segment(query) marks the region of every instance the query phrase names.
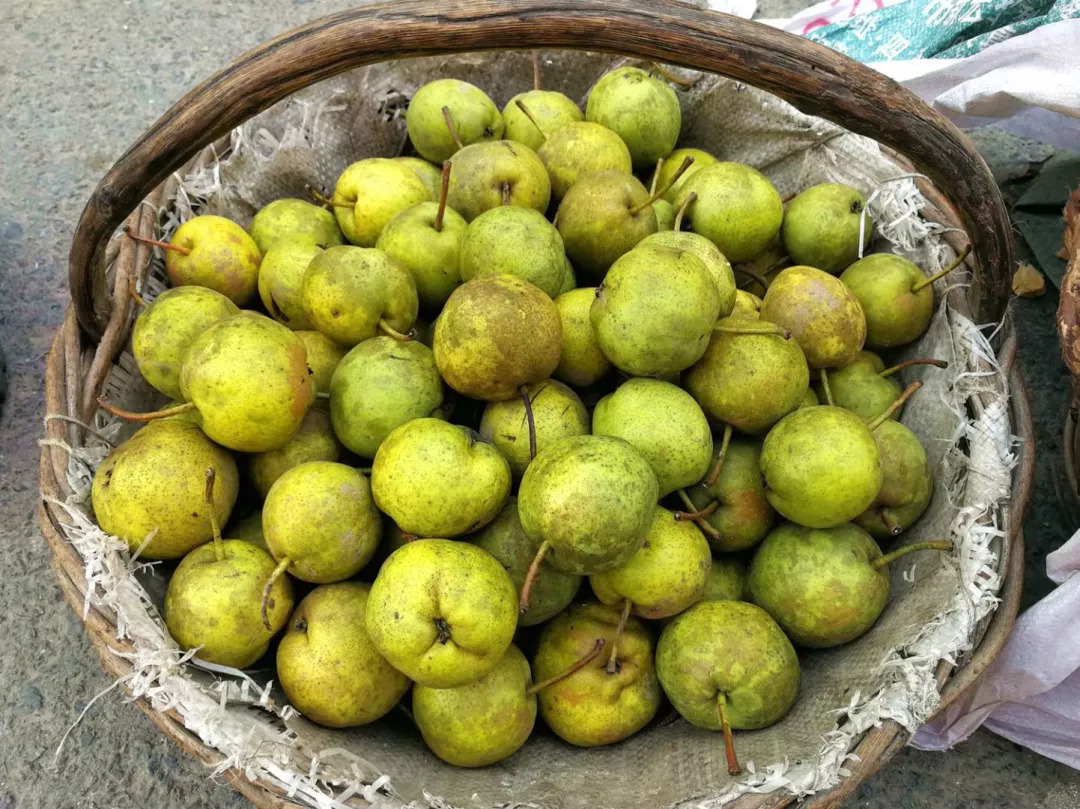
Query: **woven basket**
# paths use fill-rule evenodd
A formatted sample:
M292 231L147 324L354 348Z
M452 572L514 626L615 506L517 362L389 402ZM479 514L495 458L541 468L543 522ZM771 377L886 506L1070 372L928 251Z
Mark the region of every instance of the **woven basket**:
M761 25L676 3L634 3L617 0L465 0L441 5L411 0L339 13L298 29L252 51L180 100L122 156L93 193L75 232L70 261L71 307L51 349L46 370L46 411L49 415L40 463L42 502L38 515L64 595L80 615L109 675L120 678L131 672L133 647L117 631L116 616L87 599L84 560L64 535L72 516L56 504L70 494L67 447L78 449L87 437L77 423L92 424L103 383L128 341L134 314L128 282L147 278L151 250L114 234L122 224L145 236L154 236L160 202L175 195L177 177L219 158L229 148L226 136L234 127L293 92L327 77L367 64L406 57L502 49L568 49L623 54L730 77L772 92L800 109L877 140L901 170L918 170L931 179L917 181L927 203L922 217L951 229L942 236L957 250L969 241L975 246L967 265L973 280L965 292L950 292L950 306L979 324L1003 317L1012 264L1009 222L992 177L965 136L897 84L870 69L811 42ZM995 337L996 362L1009 381L1012 430L1020 440L1010 500L1002 515L1000 605L982 627L975 650L958 666L942 663L937 670L942 709L964 692L995 657L1011 629L1019 604L1023 559L1021 524L1033 472L1032 429L1023 383L1014 368L1017 344L1008 318ZM906 743L908 734L898 723L887 721L863 734L846 769L851 773L837 787L805 799L800 805L818 808L838 805ZM186 729L178 712L156 710L141 698L136 703L166 735L207 765L219 766L222 755ZM226 768L224 775L240 793L265 809L297 806L277 787ZM730 805L742 809L786 806L795 800L791 794L744 795ZM358 796L344 805L367 806Z
M1080 338L1080 186L1070 196L1064 212L1065 221L1064 248L1068 263L1061 288L1058 312L1058 335L1063 358L1072 378L1072 399L1065 417L1062 446L1064 459L1065 489L1058 492L1059 499L1068 512L1071 525L1080 523L1080 457Z

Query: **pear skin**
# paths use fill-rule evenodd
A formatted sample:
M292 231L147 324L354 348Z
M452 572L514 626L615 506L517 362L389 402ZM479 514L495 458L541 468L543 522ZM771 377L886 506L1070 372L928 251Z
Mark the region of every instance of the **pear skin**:
M589 434L590 418L585 406L573 390L559 382L550 379L529 386L526 390L533 416L533 426L537 453L563 437ZM494 445L506 458L515 477L520 478L531 461L531 442L529 422L523 399L519 397L502 402L488 403L481 420L479 432L482 439Z
M324 411L312 408L308 410L299 428L282 447L247 456L247 476L262 498L266 497L273 483L291 468L310 461L338 461L342 455L343 449L332 429L329 415Z
M822 183L800 192L786 206L781 232L784 247L793 264L809 266L837 275L859 258L860 240L863 249L869 244L874 226L866 207L866 197L855 188L841 183Z
M467 82L454 79L439 79L423 85L413 96L406 111L406 121L409 137L415 149L425 160L438 164L451 157L460 148L454 137L454 132L462 145L500 139L503 135L504 125L499 109L481 89ZM444 117L443 107L447 108L454 130L453 134Z
M712 242L697 234L685 231L674 231L669 227L666 231L657 233L644 239L638 246L656 245L679 249L693 254L702 261L716 284L720 299L720 318L729 316L734 308L737 290L733 271L730 263Z
M636 171L653 167L659 159L671 154L678 139L682 121L679 99L667 83L636 67L621 67L610 71L600 78L590 90L586 106L586 119L611 129L627 144Z
M447 204L469 222L484 212L504 204L532 208L542 213L546 211L551 197L550 179L539 157L525 145L506 140L499 140L489 143L478 143L465 147L454 155Z
M597 382L607 373L611 364L601 349L591 324L590 311L598 289L591 287L585 287L562 293L555 301L561 322L562 350L554 376L566 383L578 387L586 387Z
M562 93L539 89L535 89L514 96L503 109L504 135L507 140L520 142L537 152L553 133L569 124L582 121L584 116L576 103ZM517 102L522 102L532 117L531 121Z
M176 229L169 242L180 250L165 250L166 271L172 286L195 285L207 287L223 294L239 306L247 304L255 295L262 256L256 243L241 226L223 217L210 215L200 215L189 220Z
M249 232L264 257L273 248L283 241L299 240L324 248L343 244L343 237L332 212L304 200L292 198L274 200L262 208L253 217Z
M299 331L295 334L305 346L307 353L307 364L312 373L312 381L316 391L325 393L329 392L333 375L339 363L346 355L348 350L344 347L317 331Z
M629 175L633 169L630 153L622 139L615 133L605 127L595 123L581 121L566 125L551 133L536 150L550 178L552 198L557 202L563 199L571 187L586 175L602 171L616 171Z
M468 225L461 244L460 257L460 276L466 282L481 276L505 274L516 276L532 283L553 298L557 296L566 274L566 259L562 239L557 230L541 212L528 208L509 205L490 209L479 215Z
M766 249L779 232L783 216L783 207L779 193L764 175L747 165L729 162L718 162L695 171L691 176L682 178L678 186L674 201L676 209L682 207L691 193L698 195L687 210L686 216L692 231L710 239L731 263L748 261Z
M717 534L709 534L708 538L713 550L719 553L739 551L753 547L764 538L775 523L775 513L768 500L760 467L762 443L753 439L735 438L729 443L717 480L710 486L704 487L706 482L688 489L689 498L697 509L704 509L715 500L720 504L713 513L704 518Z
M867 511L855 518L854 522L880 541L893 537L912 525L927 508L933 493L933 477L924 447L912 431L898 422L885 421L872 431L879 451L883 473L883 483L873 504Z
M883 349L901 346L918 339L928 328L933 315L934 297L932 285L928 284L916 290L915 285L926 280L918 266L899 256L881 253L869 255L852 264L841 274L840 279L858 300L864 312L866 321L866 344L868 348Z
M303 308L300 293L302 281L307 268L313 259L322 253L324 248L303 237L278 239L265 255L260 270L258 282L259 295L268 313L275 319L295 331L312 330L314 326Z
M743 601L748 600L747 587L747 574L746 565L736 557L725 556L713 559L706 584L699 601Z
M382 230L398 213L416 204L432 200L426 185L409 166L386 158L370 158L351 164L339 177L335 187L333 208L338 224L349 243L358 247L371 248L375 246Z

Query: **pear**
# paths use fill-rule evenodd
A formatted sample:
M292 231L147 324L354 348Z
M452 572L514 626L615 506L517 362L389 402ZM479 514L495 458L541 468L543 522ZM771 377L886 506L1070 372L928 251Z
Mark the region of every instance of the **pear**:
M258 509L242 519L233 518L227 528L225 533L228 539L248 542L268 551L262 529L262 516L261 509Z
M793 264L809 266L837 275L859 258L860 247L865 248L870 243L873 224L866 209L866 197L856 189L842 183L824 183L809 188L796 195L786 206L781 231L782 244Z
M441 168L423 159L415 157L398 157L390 159L409 168L423 183L427 189L431 200L439 199L443 172Z
M192 218L177 228L168 243L132 237L165 249L165 267L172 287L195 285L209 288L226 296L236 304L242 306L254 298L262 255L256 243L241 226L223 217L211 215L200 215Z
M733 317L741 317L755 319L759 319L762 302L759 297L749 292L740 289L736 291L734 303L730 316Z
M887 564L910 552L926 549L951 550L951 542L915 543L883 556L875 540L862 529L850 523L828 528L811 528L788 524L775 529L764 541L754 557L748 576L748 585L751 599L771 614L794 642L808 648L829 648L854 640L870 629L882 612L888 599L890 582Z
M480 437L495 446L507 460L514 476L519 478L536 454L563 437L589 434L590 422L588 411L575 392L564 384L550 379L528 386L522 393L521 398L489 403L484 411L479 428ZM525 396L529 401L529 408L525 407Z
M663 199L674 206L681 184L687 181L689 177L701 169L718 162L714 156L707 152L694 148L682 148L674 151L664 157L664 161L654 173L652 180L652 187L663 187L667 185L685 158L692 157L694 162L668 190L663 196Z
M513 583L501 564L486 551L469 543L440 539L421 539L406 543L386 560L373 583L365 615L366 630L379 651L393 666L417 683L433 688L450 688L474 682L497 666L512 641L517 623L517 594Z
M264 257L272 249L282 242L298 240L324 248L343 244L343 237L333 214L326 209L301 199L285 198L271 202L259 210L253 217L249 232ZM266 269L260 268L260 274Z
M542 213L547 210L551 194L550 181L542 163L536 153L523 144L500 140L466 146L454 155L454 169L450 179L448 205L470 222L485 211L504 204L532 208Z
M739 163L719 162L702 168L679 184L674 203L677 209L682 207L692 193L697 195L686 211L691 229L714 243L730 262L748 261L766 249L780 230L783 214L783 206L779 194L766 177L751 167Z
M305 346L307 353L307 364L312 373L312 382L317 392L325 394L329 392L333 375L339 363L346 355L348 350L321 333L317 331L299 331L295 334Z
M470 537L469 541L490 553L506 569L518 592L524 587L530 567L537 553L539 544L526 534L521 524L516 497L510 497L500 514L483 529ZM544 622L556 615L569 605L580 588L581 576L559 571L547 561L542 561L531 583L529 610L519 617L519 626L533 626Z
M339 461L343 450L332 429L329 415L324 411L312 408L308 410L298 429L282 447L248 456L247 476L261 497L265 498L274 482L291 468L310 461Z
M370 723L388 713L409 689L410 681L380 654L365 628L365 619L370 597L370 585L358 582L342 582L318 586L300 602L278 647L276 659L278 680L289 702L311 721L332 728L354 727Z
M809 371L803 353L796 342L773 330L771 326L749 318L729 317L717 322L705 353L685 376L684 385L712 421L729 425L747 434L760 434L798 407L809 384Z
M561 326L558 311L552 299L533 284L514 276L482 276L466 283L453 292L436 323L433 348L436 365L446 383L465 396L488 401L502 401L518 395L520 387L548 378L558 365L561 349Z
M180 375L182 363L194 339L211 325L239 313L239 308L223 295L205 287L185 286L165 290L140 312L134 323L131 340L133 356L141 374L155 388L173 399L181 399Z
M258 279L258 289L260 297L266 309L274 319L297 331L310 331L315 327L302 305L300 294L302 280L309 265L314 258L322 254L324 248L311 242L306 236L277 240L264 256Z
M593 416L593 434L622 438L639 450L649 463L657 478L660 497L697 482L709 469L713 448L713 439L707 419L691 395L674 384L654 379L637 378L626 381L614 392L601 399L595 408Z
M768 500L760 467L761 445L759 441L741 438L732 440L724 453L719 473L715 481L709 486L705 480L701 486L689 487L688 494L695 511L706 509L715 501L719 506L703 518L714 531L705 531L714 552L740 551L753 547L765 537L775 522L775 513Z
M511 473L506 461L492 445L479 440L474 431L433 418L417 418L403 424L388 434L375 455L372 471L372 489L376 504L406 532L419 536L448 538L471 532L491 521L505 504L511 485Z
M793 705L798 694L800 674L798 659L790 642L768 613L755 605L736 601L702 601L679 615L666 626L657 645L656 667L661 686L677 711L690 723L705 730L723 730L729 774L741 772L730 731L764 728L780 720Z
M263 529L268 548L279 564L278 570L312 583L331 583L349 578L361 570L372 557L380 538L381 522L373 501L368 480L357 470L341 463L315 461L298 465L282 474L271 487L263 507Z
M558 365L554 373L555 377L571 385L585 388L599 381L607 372L610 367L610 362L601 350L591 323L590 311L597 292L597 288L585 287L562 293L555 301L561 323L562 349Z
M609 128L621 137L629 148L635 170L647 169L672 152L678 139L681 127L681 111L678 97L668 84L635 67L619 67L602 76L590 90L586 106L586 119Z
M872 432L879 451L883 474L883 484L870 508L853 521L879 540L897 535L915 522L927 508L933 492L933 478L924 447L912 431L902 424L887 419Z
M915 359L906 361L887 369L880 357L869 351L864 350L859 352L851 362L841 368L829 371L818 383L819 398L825 398L824 384L828 385L831 404L850 410L868 422L889 409L904 389L895 378L895 373L915 365L933 365L937 367L948 367L946 362L933 359ZM897 410L889 418L898 418L901 411Z
M513 96L503 109L504 133L506 139L524 144L538 153L546 138L567 125L582 121L584 116L575 102L562 93L542 90L538 88ZM523 104L528 114L522 109Z
M669 232L673 231L676 213L672 205L663 199L653 202L653 207L657 220L658 232Z
M369 248L374 247L382 230L395 215L409 207L433 198L425 184L410 166L385 158L369 158L352 164L339 176L331 202L338 223L348 242L359 247Z
M628 373L640 376L664 376L676 373L694 364L705 352L720 311L720 297L715 283L702 261L689 251L647 244L632 250L614 263L600 287L590 313L591 321L602 351L615 366Z
M102 530L127 542L132 552L140 551L142 559L177 559L213 537L205 495L204 475L209 468L214 468L213 512L218 524L227 522L238 495L238 472L232 456L209 440L195 423L181 419L167 419L148 424L110 452L94 473L91 496L96 521Z
M553 131L545 131L546 137L540 146L534 147L550 178L552 199L558 202L565 197L570 188L587 175L598 172L615 171L627 176L632 170L631 157L626 145L616 133L599 124L582 121L565 125Z
M781 240L777 236L766 249L751 259L734 267L739 288L747 291L758 297L764 296L768 288L780 271L793 263L784 250Z
M493 101L479 88L467 82L454 79L441 79L424 84L413 96L406 111L406 124L410 140L416 150L424 159L433 163L441 163L456 153L462 146L501 138L504 130L503 118Z
M611 436L577 436L562 439L545 449L527 468L519 490L519 512L523 528L530 537L541 544L538 558L550 557L551 564L559 570L580 575L589 575L616 567L641 547L649 530L658 496L656 477L644 456L626 441ZM522 592L522 603L527 604L527 592Z
M705 587L701 593L700 601L747 601L746 565L736 557L726 557L713 558Z
M637 247L655 245L678 249L691 253L701 260L716 284L720 299L720 318L731 315L735 305L737 288L731 265L719 250L707 239L692 232L670 231L659 232L643 240Z
M556 295L562 295L571 291L577 287L577 282L575 273L572 265L568 258L566 258L562 283Z
M409 271L400 263L381 250L348 246L330 248L314 258L307 268L300 289L300 296L304 310L317 330L344 346L353 346L374 336L380 330L399 339L412 328L418 312L417 288Z
M813 267L795 266L781 271L772 282L763 299L760 315L762 320L775 323L790 331L801 347L811 368L837 368L848 364L864 346L867 325L859 300L841 280Z
M362 457L373 458L386 437L397 427L412 419L429 416L440 408L443 402L443 386L430 349L417 341L401 342L389 337L375 337L361 343L348 352L335 371L330 386L330 413L335 432L346 447Z
M820 404L820 402L813 388L808 388L799 406L800 408L804 408L816 406Z
M540 715L551 729L566 742L582 747L593 747L615 743L636 733L651 721L659 709L661 696L653 661L654 643L644 624L636 618L628 617L619 637L617 665L609 674L604 653L595 656L585 665L559 681L539 691L538 704ZM611 644L621 621L619 610L596 603L576 604L546 624L541 632L533 663L533 676L540 682L561 675L595 650Z
M561 237L557 229L537 210L515 206L502 206L485 211L468 225L460 246L460 275L465 282L483 276L505 274L516 276L532 283L553 298L557 296L566 276L566 258Z

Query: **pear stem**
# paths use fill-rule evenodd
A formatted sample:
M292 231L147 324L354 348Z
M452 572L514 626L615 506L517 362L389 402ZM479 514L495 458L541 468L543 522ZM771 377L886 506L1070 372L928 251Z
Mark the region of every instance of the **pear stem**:
M715 462L704 482L704 488L709 489L715 484L721 472L729 445L732 437L733 429L730 424L726 424L724 430L720 449Z
M658 63L652 62L652 70L667 81L676 85L684 89L691 89L694 85L693 81L676 75L667 70Z
M528 425L530 446L530 460L535 459L537 452L537 439L534 415L527 385L523 385L518 389L523 402Z
M540 91L541 87L541 67L540 54L538 50L534 50L531 52L531 56L533 71L533 82L534 90Z
M261 601L261 616L264 627L268 630L272 630L268 615L268 605L273 585L285 572L291 563L290 557L284 557L270 576L263 590Z
M904 361L879 373L878 376L885 378L893 375L909 367L920 365L931 365L940 368L948 368L948 362L942 360L927 358L921 358Z
M891 510L887 508L882 508L880 512L881 521L891 535L895 536L903 532L903 527L897 521Z
M551 547L549 541L544 541L540 546L528 570L524 581L522 587L519 600L519 613L523 615L528 613L531 590L534 582L539 573L540 568Z
M602 638L598 638L591 651L561 672L541 682L530 686L526 691L527 696L532 696L544 689L568 677L585 666L598 656L605 646L605 640Z
M879 427L885 421L892 417L916 391L922 386L922 382L915 380L904 391L887 409L868 424L868 428L873 431Z
M660 174L663 166L665 162L665 158L659 158L656 165L649 191L651 196L655 193Z
M703 518L698 518L694 520L695 525L707 536L712 538L718 541L722 540L722 535L710 524ZM676 490L685 507L690 511L694 511L696 507L683 488Z
M960 254L948 267L934 275L921 279L914 284L911 291L916 292L940 279L961 265L970 253L973 245L969 243Z
M829 384L827 371L825 368L821 368L819 373L824 395L827 403L830 406L835 406L835 402L832 395L830 386Z
M326 400L330 400L330 393L327 391L317 391L315 395L318 399Z
M510 182L504 182L501 187L502 195L502 205L511 205L511 186Z
M124 231L125 235L134 241L167 250L175 251L185 256L191 254L191 249L169 243L138 235L133 232L130 226L125 226Z
M791 192L784 195L780 198L783 205L791 201L798 194L795 192Z
M342 200L337 200L327 197L315 188L309 185L309 191L313 199L325 206L349 208L355 208L355 202L351 202Z
M215 555L216 561L223 561L225 556L222 536L216 514L213 492L216 476L216 470L212 466L207 469L205 478L206 482L204 499L209 508L210 520L213 537Z
M440 194L437 213L433 225L433 229L437 232L441 232L443 227L443 221L447 203L449 182L452 162L448 160L443 163L442 170Z
M618 643L627 623L632 607L632 603L629 598L624 598L621 613L611 643L610 653L605 668L606 673L611 674L617 673L618 669L618 661L617 657Z
M378 321L378 325L387 335L400 342L410 342L416 339L416 333L415 329L410 329L408 333L402 333L393 328L383 317Z
M136 280L133 276L128 279L128 291L131 298L137 305L144 308L150 304L142 297L137 288Z
M713 327L713 331L728 334L773 335L780 336L786 339L791 339L790 331L776 324L765 321L755 321L751 324L741 324L737 325L725 324L726 318L718 321Z
M871 562L872 567L876 569L880 569L900 558L910 553L925 550L933 550L949 552L953 550L953 544L949 541L923 541L925 542L914 543L895 550L876 559Z
M546 141L547 135L540 126L536 119L526 105L519 98L514 102L522 112L537 130Z
M681 229L683 219L689 208L698 197L697 192L691 192L686 198L680 206L677 212L673 225L673 230L678 233Z
M724 739L727 764L729 774L733 776L741 774L742 770L738 761L735 750L732 732L727 715L726 706L727 698L726 694L721 693L718 698L717 704L718 708L718 712Z
M733 265L732 269L736 272L750 278L761 286L763 290L767 290L769 286L769 283L765 276L753 270L737 265Z
M449 107L445 106L441 109L443 118L454 142L458 150L463 149L463 144L456 130Z
M144 413L140 413L124 410L113 405L103 396L97 398L98 405L107 412L126 421L137 422L147 422L182 414L196 409L196 404L189 402L162 410Z
M767 275L779 269L792 260L789 255L783 255L767 269L765 275Z
M630 215L636 216L663 196L668 191L689 168L694 163L694 158L688 155L674 174L668 180L663 187L658 189L652 193L646 201L630 209Z
M700 510L691 512L677 511L674 514L674 519L679 522L688 521L692 521L706 518L714 513L719 506L719 501L714 499L704 508Z

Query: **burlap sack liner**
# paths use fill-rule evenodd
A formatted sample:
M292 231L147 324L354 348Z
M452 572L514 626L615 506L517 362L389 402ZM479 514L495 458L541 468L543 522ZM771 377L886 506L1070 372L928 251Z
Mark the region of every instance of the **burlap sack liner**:
M763 731L738 733L738 748L748 774L734 780L727 775L720 735L697 730L665 710L652 728L616 746L593 750L571 748L546 732L538 733L519 753L499 765L471 772L446 766L431 755L403 718L351 731L327 731L302 719L267 682L271 668L249 677L200 665L177 649L158 617L165 579L131 558L126 545L95 527L89 507L89 483L108 446L94 439L71 456L68 537L85 561L92 605L116 612L117 633L136 649L126 688L183 717L186 728L226 756L218 770L231 766L287 789L295 802L335 808L358 796L383 805L595 807L720 806L747 792L786 790L802 795L830 787L842 777L849 751L864 731L888 718L913 731L936 709L935 667L943 660L958 662L970 651L980 623L993 611L1000 582L1001 514L1015 461L1006 378L997 369L985 332L944 301L962 293L963 275L937 283L940 305L928 334L903 355L949 359L950 369L919 368L916 375L925 385L905 410L903 421L922 438L936 475L935 497L926 515L902 538L904 542L951 537L959 550L952 556L922 553L894 566L892 601L871 633L841 649L804 655L801 698L786 719ZM225 158L182 179L177 195L159 213L163 237L196 212L220 213L246 225L257 208L281 196L305 197L307 184L329 190L343 167L360 158L398 154L407 146L402 115L407 99L419 85L435 77L459 77L483 87L500 106L532 83L531 65L525 55L511 53L406 61L372 66L315 86L277 105L234 132ZM757 166L786 194L823 181L846 181L869 195L878 249L891 249L932 270L944 266L955 255L941 237L942 228L917 216L924 201L914 184L872 142L798 111L760 90L715 77L685 74L698 80L693 90L680 92L684 116L681 144ZM583 100L593 81L614 63L607 57L558 51L544 56L544 86ZM152 407L163 400L143 382L126 351L106 380L106 395L128 408ZM132 430L98 413L96 429L114 441ZM142 292L151 297L165 287L162 263L156 260Z

